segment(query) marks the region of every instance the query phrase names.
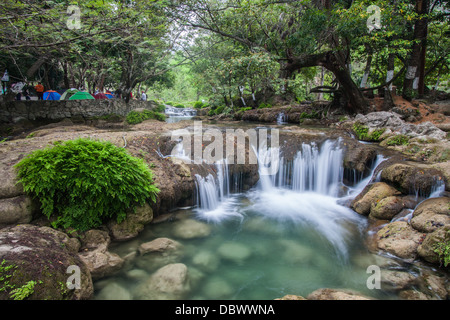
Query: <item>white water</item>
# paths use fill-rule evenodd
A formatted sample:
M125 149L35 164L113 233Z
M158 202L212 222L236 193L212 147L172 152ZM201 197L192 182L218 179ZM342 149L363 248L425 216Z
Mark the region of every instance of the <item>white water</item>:
M341 257L347 257L347 244L353 228L359 228L364 222L363 218L350 209L338 203L340 189L343 185L343 151L340 147L340 140L327 140L319 147L316 143L302 145L302 149L296 155L292 161L285 161L278 148L261 148L257 151L260 179L258 185L244 195L250 201L250 205L243 207L234 207L235 199L230 193L230 177L227 163L216 163L217 173L217 178L210 174L206 177L196 176L198 203L197 214L199 218L218 223L232 217L238 216L242 218L248 214L259 215L265 218L313 229L329 241ZM355 186L358 190L363 188L370 180L365 178L364 185ZM278 166L278 170L273 174L273 166Z

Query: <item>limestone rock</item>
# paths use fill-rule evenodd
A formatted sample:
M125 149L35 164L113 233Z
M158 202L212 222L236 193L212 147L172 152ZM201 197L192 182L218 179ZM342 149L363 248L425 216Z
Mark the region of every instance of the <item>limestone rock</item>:
M112 275L121 270L125 262L119 255L109 252L108 248L110 241L108 234L104 231L96 230L89 230L82 240L83 245L82 250L79 254L79 256L89 268L93 279L97 279Z
M114 240L123 241L131 239L135 237L144 229L145 225L151 222L153 218L153 211L149 204L146 203L142 206L137 206L135 212L131 212L127 213L127 218L123 221L121 223L117 223L117 221L113 220L108 223L108 227L110 231L110 233Z
M62 300L66 299L71 300L90 299L93 294L93 285L90 271L76 253L78 247L73 245L77 240L72 241L67 234L48 227L41 227L25 224L17 226L0 229L0 261L5 260L7 265L14 265L16 270L9 282L16 287L20 287L31 281L36 281L33 293L27 298L33 300L45 300L49 299ZM78 267L80 272L79 289L69 289L65 285L70 275L67 271L70 266ZM0 299L9 299L8 291L1 291Z
M219 255L223 258L234 262L240 264L251 256L251 250L244 245L239 243L233 242L226 242L219 247L218 250Z
M21 195L16 197L4 199L0 199L0 226L4 226L22 224L26 224L31 222L33 214L37 211L37 207L30 197L25 195Z
M381 180L397 188L406 194L414 194L418 193L423 196L429 196L438 181L442 180L443 176L442 172L430 166L412 163L395 163L383 169L381 176Z
M396 221L391 223L390 223L377 232L377 244L379 249L386 251L394 255L407 260L414 260L417 255L417 249L424 236L425 235L415 230L405 221Z
M155 300L178 300L183 299L190 290L190 286L188 272L188 267L181 263L167 265L159 269L149 277L147 281L137 288L136 295L136 299Z
M372 204L376 204L380 200L386 197L400 195L400 192L393 187L383 182L376 182L368 188L366 192L360 195L352 202L352 207L358 214L369 215Z
M167 238L157 238L155 240L141 244L138 249L139 254L140 252L140 257L136 259L136 265L141 268L149 272L152 272L159 268L164 266L164 265L176 263L180 261L184 254L183 249L183 245L177 241Z
M372 300L372 298L365 296L360 293L348 290L341 290L324 288L322 289L318 289L313 292L307 296L307 300Z
M371 207L369 216L373 218L385 220L390 220L402 210L405 206L403 200L402 202L402 197L396 196L389 196L371 204Z
M446 225L450 225L450 198L446 197L442 197L438 198L431 198L424 201L418 205L413 214L411 221L411 225L417 230L423 232L429 233L435 231L436 229Z
M439 228L432 232L426 235L426 236L422 243L418 246L417 251L420 257L427 261L431 263L440 264L441 260L438 254L435 251L437 243L443 243L450 240L450 226L448 225L443 227Z
M184 239L203 238L209 236L211 232L211 227L205 223L191 219L184 219L174 223L173 231L173 235L178 238Z

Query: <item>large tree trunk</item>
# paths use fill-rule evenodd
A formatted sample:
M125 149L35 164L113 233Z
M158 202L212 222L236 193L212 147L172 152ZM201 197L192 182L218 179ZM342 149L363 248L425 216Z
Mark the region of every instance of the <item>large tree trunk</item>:
M322 66L333 73L340 85L344 97L347 102L345 106L346 111L353 113L362 113L367 111L367 101L351 77L348 67L345 62L344 53L337 51L329 51L319 54L291 58L286 68L286 69L290 75L304 67L318 66Z
M414 31L414 42L412 48L412 52L409 59L408 63L408 67L406 72L404 81L402 94L403 98L407 100L411 100L413 96L413 84L417 74L419 70L421 57L421 51L422 45L426 39L427 31L427 26L428 22L426 18L423 17L415 22ZM425 15L428 10L428 0L416 0L416 5L415 10L417 14L421 15Z

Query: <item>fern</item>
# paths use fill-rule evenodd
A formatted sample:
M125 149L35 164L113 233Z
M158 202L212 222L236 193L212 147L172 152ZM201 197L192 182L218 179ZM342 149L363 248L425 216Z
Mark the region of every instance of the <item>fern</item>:
M35 151L16 165L20 181L23 185L26 192L40 201L43 214L48 218L54 217L53 227L70 227L82 231L99 226L107 219L116 218L119 222L124 220L129 209L144 204L147 200L156 201L156 196L159 191L153 184L153 175L151 171L143 160L131 156L125 149L117 147L108 142L103 142L86 139L79 139L59 144L53 147Z

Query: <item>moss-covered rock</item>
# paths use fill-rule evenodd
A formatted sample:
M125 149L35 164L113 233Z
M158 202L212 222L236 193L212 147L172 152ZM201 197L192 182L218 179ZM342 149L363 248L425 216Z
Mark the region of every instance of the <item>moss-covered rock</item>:
M367 190L359 195L355 199L352 203L352 208L358 213L364 215L369 215L372 205L376 205L378 201L382 200L384 198L397 195L400 195L400 192L393 187L383 182L376 182L370 186Z
M22 298L37 300L69 300L90 299L93 293L93 285L89 270L77 254L80 245L78 240L68 237L65 233L46 227L39 227L25 224L17 226L5 228L0 231L0 262L4 261L4 265L10 266L7 283L0 281L0 288L3 287L7 290L0 291L0 299L12 299L13 289L26 288L30 289ZM70 289L66 284L72 274L67 270L71 266L79 267L80 273L80 289Z

